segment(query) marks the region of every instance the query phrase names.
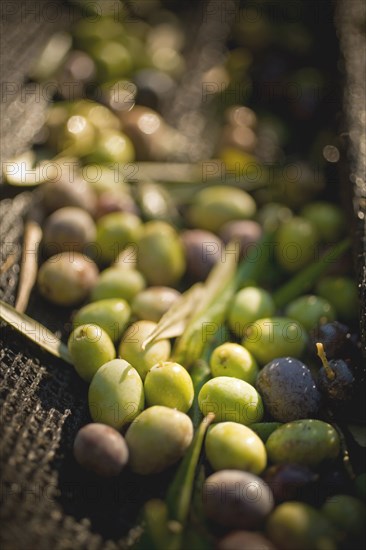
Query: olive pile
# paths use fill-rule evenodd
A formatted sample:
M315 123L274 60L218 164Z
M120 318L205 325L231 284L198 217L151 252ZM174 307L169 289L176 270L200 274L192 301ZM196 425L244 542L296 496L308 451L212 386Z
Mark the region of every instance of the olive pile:
M212 412L215 422L208 428L204 444L205 479L200 497L207 530L220 550L265 548L269 550L334 550L359 542L365 534L364 472L340 486L335 493L326 476L333 471L344 475L342 437L334 421L345 419L355 394L363 363L354 330L357 320L357 289L347 262L331 262L327 273L316 278L305 293L299 283L292 298L279 306L277 290L319 259L319 254L346 236L346 224L342 208L315 195L322 189L305 183L311 169L304 164L298 189L264 189L251 193L233 184L210 185L192 191L188 202L171 196L156 183L147 182L146 194L132 184L115 180L115 165L122 167L136 160L168 160L180 137L157 112L183 70L183 34L176 17L168 17L164 25L137 19L130 27L107 15L91 23L87 18L79 20L73 34L75 48L56 72L61 98L50 107L45 128L44 148L56 152L61 175L43 184L41 191L45 218L42 247L43 262L38 273L38 292L53 305L74 307L68 347L76 372L89 386L88 400L92 422L77 432L73 454L80 465L103 477L118 476L125 467L142 476L158 473L178 462L190 448L197 425L193 422L195 405L202 418ZM229 304L223 326L215 326L209 343L209 378L197 388L190 374L191 364L180 364L175 357L175 334L149 339L167 314L182 304L185 290L204 280L234 249L237 261L246 262L250 248L263 252L261 238L270 231L272 238L271 262L264 271L238 289ZM255 145L263 142L265 130L276 125L260 119L249 107L225 105L217 156L229 168L238 163L244 166L262 161ZM239 48L231 50L225 69L231 86L245 64L245 47L256 49L256 36L264 38L267 32L259 25L254 34L246 28L246 43L241 43L242 18L235 29ZM76 177L70 182L62 167L62 160L77 159ZM93 86L92 99L82 97L91 82L103 93L98 103ZM78 87L79 98L71 97L66 83L71 76ZM288 37L300 48L306 46L306 34L296 40L295 33ZM293 108L306 109L300 100ZM197 294L197 306L205 298Z

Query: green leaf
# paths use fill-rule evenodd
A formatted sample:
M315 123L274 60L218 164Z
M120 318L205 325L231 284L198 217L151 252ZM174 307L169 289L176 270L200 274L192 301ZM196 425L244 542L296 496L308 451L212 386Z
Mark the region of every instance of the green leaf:
M185 533L183 548L193 548L196 550L210 550L215 547L215 539L207 528L206 519L203 507L203 501L202 497L203 493L203 488L206 478L204 465L200 463L194 484L193 495L190 510L190 520Z
M289 302L312 289L312 288L323 274L326 273L330 266L347 251L350 245L350 239L345 239L338 243L330 249L318 260L312 263L308 266L304 268L291 279L276 291L273 296L275 304L279 308L286 306Z
M193 423L194 428L196 429L201 421L203 417L198 404L198 395L202 387L211 377L211 372L208 363L204 360L199 359L192 366L190 373L193 384L194 390L194 399L190 410L189 415Z
M47 328L33 319L24 314L17 311L11 306L0 299L0 319L4 321L28 339L37 345L41 349L50 353L56 357L63 360L72 365L72 361L66 345Z
M354 439L361 447L366 448L366 425L364 424L350 424L346 426Z
M153 332L146 338L142 344L143 351L150 342L167 338L173 338L181 335L184 331L188 321L202 295L203 289L203 285L198 283L185 292L169 309L162 317Z
M144 510L144 517L146 528L146 549L162 550L167 547L169 534L168 527L168 511L166 503L159 499L151 499L145 503ZM143 550L143 545L141 545L141 550Z
M225 255L225 261L217 263L210 273L204 285L204 292L200 301L195 304L195 313L189 320L185 329L180 338L176 343L173 353L174 360L181 364L187 368L191 366L193 362L201 357L205 346L207 342L205 331L214 327L218 328L223 323L227 306L235 292L235 287L233 284L236 271L236 257L232 253Z
M168 490L167 501L170 519L177 521L184 526L187 519L192 496L194 479L196 470L206 432L209 426L214 419L214 415L210 412L202 421L196 432L195 436L188 450L181 463L174 479Z
M192 320L193 321L201 316L204 311L206 310L220 298L221 294L232 281L235 274L237 263L236 254L231 253L226 254L226 250L231 251L232 249L231 243L228 244L224 252L225 261L221 261L216 264L215 265L205 281L204 286L205 291L199 304L197 305L196 312Z

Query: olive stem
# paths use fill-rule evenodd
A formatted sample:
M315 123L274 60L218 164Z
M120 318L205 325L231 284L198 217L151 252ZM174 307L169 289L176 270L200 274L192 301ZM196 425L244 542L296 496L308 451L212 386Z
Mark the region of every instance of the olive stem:
M335 376L335 374L328 361L325 353L323 344L321 343L316 343L317 350L317 354L321 360L327 377L330 380L334 380Z

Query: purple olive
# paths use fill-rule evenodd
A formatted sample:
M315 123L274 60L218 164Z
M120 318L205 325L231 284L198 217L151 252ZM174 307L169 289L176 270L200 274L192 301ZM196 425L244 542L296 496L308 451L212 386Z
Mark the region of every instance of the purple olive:
M321 367L318 373L318 386L320 390L330 402L337 403L350 401L353 395L355 387L355 378L348 364L342 359L328 361L328 368Z
M195 281L200 281L205 279L215 264L221 260L223 249L223 242L215 235L208 231L197 229L190 230L182 231L181 236L185 251L187 266L187 273L190 278Z
M306 497L306 489L310 494L311 490L315 493L315 481L319 477L306 466L298 464L282 464L273 466L267 469L262 476L263 478L272 490L276 502L280 503L286 500L303 500L303 497Z
M262 235L262 229L259 223L249 220L239 220L237 221L232 221L225 224L220 231L220 236L225 244L229 243L231 241L235 241L239 243L239 254L241 258L245 256L249 248L258 242Z
M82 208L94 216L96 205L96 195L87 182L82 178L73 176L71 168L69 174L62 175L59 179L45 183L42 187L42 201L44 207L47 212L51 213L60 208L69 206Z
M96 227L94 221L88 212L78 207L64 207L57 210L49 216L44 225L43 240L43 244L44 250L47 256L66 251L85 252L88 244L92 243L95 239L96 235Z
M220 540L217 546L217 550L276 550L272 542L267 539L264 535L258 532L242 531L233 531Z
M221 470L213 474L206 479L203 488L203 504L205 515L214 522L222 526L230 528L249 529L254 529L260 526L273 508L274 501L272 492L268 485L260 478L253 474L246 472L235 470Z
M114 212L127 212L138 215L139 213L138 209L132 197L128 193L115 191L105 191L98 197L97 202L97 206L96 217L98 218L102 217L107 214Z
M128 462L129 455L127 445L123 437L118 431L111 427L104 424L96 423L91 423L80 429L76 436L73 449L75 458L78 463L86 469L104 477L111 477L119 475L122 470Z

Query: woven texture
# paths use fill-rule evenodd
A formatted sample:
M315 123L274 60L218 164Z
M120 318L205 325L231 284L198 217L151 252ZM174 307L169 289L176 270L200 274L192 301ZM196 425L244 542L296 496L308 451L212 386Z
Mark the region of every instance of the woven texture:
M23 151L32 141L37 132L44 123L46 104L46 98L40 87L34 83L24 83L24 78L44 45L53 32L69 27L71 12L64 7L62 2L47 2L47 0L4 0L1 4L0 38L1 56L1 113L0 122L1 144L1 158L4 162L10 157Z
M158 497L164 494L174 471L169 471L159 476L143 479L130 473L123 474L117 481L100 481L82 470L72 458L72 444L77 430L89 420L87 408L87 388L70 367L44 354L13 330L3 325L1 329L0 348L0 403L1 511L0 546L3 550L56 549L90 550L124 548L140 533L134 528L142 503L151 496ZM345 175L345 188L350 197L349 173L352 185L356 185L354 205L357 213L354 230L361 295L366 303L366 275L364 245L365 213L365 199L359 182L364 170L364 157L359 149L357 136L366 128L361 128L359 114L362 103L362 57L358 53L364 49L364 36L357 25L361 18L362 3L343 0L339 5L337 22L345 64L345 73L347 81L345 132L357 127L350 141L350 169ZM2 51L13 51L2 71L4 81L12 79L20 89L4 105L2 121L2 152L5 158L22 150L42 123L43 104L38 103L31 106L21 100L21 82L32 60L47 37L55 28L55 24L35 20L33 15L20 26L15 14L4 21ZM0 277L0 298L14 305L20 267L23 221L31 201L31 193L23 193L15 198L2 200L0 210L1 266L8 261L10 266ZM55 316L52 309L34 292L28 311L30 315L40 320L60 336L65 336L64 327L71 312L59 310ZM362 325L364 345L365 339L365 319ZM32 4L32 0L27 0L17 5ZM42 0L33 3L42 5ZM60 28L60 18L56 24Z

